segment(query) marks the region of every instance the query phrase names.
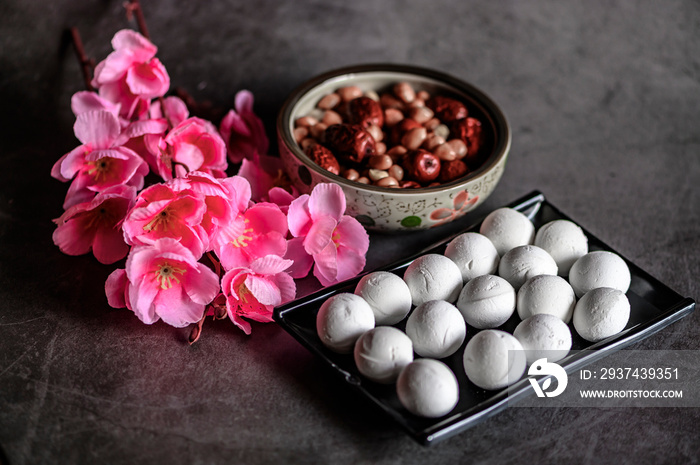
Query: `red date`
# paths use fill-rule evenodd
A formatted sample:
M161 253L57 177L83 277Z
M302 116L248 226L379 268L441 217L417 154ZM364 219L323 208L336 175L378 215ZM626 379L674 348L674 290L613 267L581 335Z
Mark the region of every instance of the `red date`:
M374 92L363 94L359 87L343 87L320 99L314 112L295 121L295 137L298 144L312 160L322 168L356 182L381 186L408 188L430 187L462 178L478 168L488 154L483 146L487 143L479 120L470 116L466 104L452 97L432 95L425 90L414 89L408 82L400 82L387 87L387 91L378 95Z
M382 127L384 123L384 113L379 103L371 98L362 96L351 100L348 106L349 123L360 125L365 128L372 126Z
M371 156L376 154L376 142L369 132L365 130L362 126L353 124L335 124L328 127L325 132L325 142L327 146L338 158L355 163L360 163L367 156Z
M482 127L480 121L471 117L469 117L453 123L451 133L454 137L462 140L467 145L467 153L465 160L468 164L473 165L479 162L479 151L482 144Z
M404 156L403 167L407 178L422 183L428 183L434 180L439 176L441 166L440 159L428 151L421 149L410 151Z
M340 166L338 161L331 151L327 148L319 144L315 144L307 147L305 152L311 160L322 168L334 174L339 175L340 173Z
M469 170L466 164L461 160L453 160L442 163L438 179L442 183L450 182L457 179L467 174Z
M443 96L433 96L426 101L426 106L432 110L437 118L446 123L450 123L454 121L465 119L468 115L468 110L464 104L452 98Z

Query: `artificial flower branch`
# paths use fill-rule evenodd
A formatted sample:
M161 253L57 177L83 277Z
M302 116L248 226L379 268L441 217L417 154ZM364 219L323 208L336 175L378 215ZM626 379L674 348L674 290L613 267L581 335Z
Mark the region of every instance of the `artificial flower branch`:
M216 126L208 120L192 116L185 102L177 96L166 96L171 82L166 69L156 56L158 48L143 35L131 30L120 30L112 39L114 51L94 67L92 79L88 72L86 80L94 90L77 92L70 101L76 120L73 130L80 145L60 158L52 168L52 177L70 184L52 240L65 254L78 255L92 252L99 262L110 265L126 259L123 267L112 271L104 285L109 305L129 309L146 325L161 320L174 327L192 326L188 339L191 344L200 338L205 317L228 318L248 335L251 331L251 321L271 322L273 308L296 297L296 280L312 274L325 286L353 277L363 269L370 239L357 220L345 214L345 196L336 184L319 184L308 194L301 195L287 181L280 158L268 154L269 144L262 121L253 113L253 94L244 90L237 93L232 108ZM82 65L88 64L77 30L73 37ZM138 20L138 1L129 3Z
M76 27L70 27L70 33L73 46L80 64L87 91L95 91L91 83L91 77L94 67L94 60L90 59L86 54L84 48L80 34Z
M127 20L131 20L133 16L135 17L139 31L146 39L150 40L150 37L145 19L141 5L139 0L127 0L123 5L126 11Z

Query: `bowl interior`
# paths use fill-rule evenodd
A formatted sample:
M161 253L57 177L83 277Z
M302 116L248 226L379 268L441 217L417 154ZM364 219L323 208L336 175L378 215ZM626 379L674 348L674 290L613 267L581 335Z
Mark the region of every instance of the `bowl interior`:
M485 159L478 168L461 178L439 186L414 189L410 192L441 190L464 182L479 176L497 164L502 157L506 156L510 145L510 131L505 117L498 106L485 94L471 85L447 75L427 69L396 65L380 65L376 67L367 65L329 72L309 81L293 92L283 108L278 125L282 138L291 151L307 166L336 182L351 184L355 187L384 192L391 190L394 195L401 195L402 189L393 189L355 183L333 174L319 167L307 157L292 136L295 120L310 113L322 97L344 86L356 86L365 91L373 91L380 93L389 90L396 82L408 82L417 90L426 90L432 95L441 95L455 98L465 103L469 111L469 115L481 121L483 142L480 150L485 154Z

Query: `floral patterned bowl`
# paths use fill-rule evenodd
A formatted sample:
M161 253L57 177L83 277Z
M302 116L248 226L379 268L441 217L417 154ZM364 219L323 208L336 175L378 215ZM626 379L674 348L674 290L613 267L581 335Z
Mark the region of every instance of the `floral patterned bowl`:
M485 94L471 85L448 75L432 70L410 66L382 64L353 66L325 73L308 81L293 91L283 105L277 120L277 129L280 153L287 173L296 187L303 193L308 193L316 184L331 182L341 186L347 199L347 214L354 216L369 230L391 232L397 232L436 227L460 217L481 204L495 188L503 173L511 143L511 131L505 116L498 106ZM294 121L310 112L323 96L341 87L355 85L366 91L373 90L379 92L400 81L410 82L416 89L456 97L467 105L470 114L482 122L483 145L481 149L490 153L481 167L454 181L433 187L408 189L371 186L351 181L322 169L306 156L293 137Z

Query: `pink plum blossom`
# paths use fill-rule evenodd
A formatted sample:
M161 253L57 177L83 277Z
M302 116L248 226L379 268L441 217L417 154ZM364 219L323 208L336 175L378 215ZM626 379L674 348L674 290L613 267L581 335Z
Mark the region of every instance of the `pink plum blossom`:
M267 255L277 255L282 256L286 253L287 247L286 235L288 231L287 218L276 204L260 202L254 205L238 215L236 223L240 224L241 233L236 237L220 246L217 250L217 255L221 261L222 266L227 270L234 268L247 267L255 260Z
M79 203L90 201L96 193L117 185L129 185L141 189L144 183L144 177L148 172L148 166L145 161L129 148L117 145L121 130L120 123L116 116L105 110L83 112L77 116L73 131L82 144L59 159L52 168L52 176L64 182L73 180L64 201L64 208L67 209Z
M302 195L291 203L288 213L289 230L294 237L303 239L303 249L314 258L314 276L325 286L356 276L365 267L365 255L369 246L369 238L365 230L358 221L344 213L346 206L345 197L341 188L334 184L318 184L309 195Z
M275 255L269 255L253 261L249 267L229 270L222 278L222 291L226 297L227 313L232 322L247 334L251 334L251 324L242 318L245 318L260 322L268 322L272 321L273 308L293 299L296 293L296 286L292 277L284 272L291 264L291 260L285 260Z
M129 250L129 246L125 243L121 229L121 224L136 195L136 189L131 186L118 185L107 189L94 197L91 201L78 204L71 207L59 218L54 221L59 225L53 234L53 241L59 247L61 251L69 255L81 255L87 253L91 250L98 261L104 264L111 264L125 257Z
M125 272L127 280L128 307L132 309L138 318L146 324L151 324L161 319L167 324L177 327L183 327L198 321L203 317L206 307L220 291L218 276L204 264L199 263L191 251L174 238L161 238L150 245L136 246L132 249L127 259ZM118 273L108 284L112 288L107 290L114 303L120 303L119 290L124 281Z
M251 92L246 90L240 90L235 97L235 109L228 112L222 120L220 126L220 132L226 144L229 160L233 163L238 163L245 158L252 159L255 154L263 155L267 154L269 143L263 123L253 111L254 98Z
M169 97L157 99L151 102L149 110L149 117L152 119L164 119L168 121L170 128L175 127L181 123L189 117L189 111L185 102L180 98L176 96L169 96Z
M172 186L165 184L156 184L145 189L139 193L135 203L123 223L124 238L129 245L149 245L162 238L172 238L177 240L198 259L208 249L208 235L201 223L207 209L204 195L191 189L175 190Z
M191 117L180 123L158 142L156 150L158 154L157 159L157 173L166 180L171 179L174 167L177 176L183 177L188 171L202 171L219 178L226 177L225 171L228 165L226 158L226 148L223 140L213 124L208 121L195 117Z
M157 156L158 151L156 147L158 142L165 134L168 128L168 124L166 120L162 118L156 119L148 119L131 122L122 132L119 138L121 145L132 150L145 160L154 172L159 168Z
M264 155L260 155L256 153L249 159L243 159L237 175L247 178L251 186L253 201L272 201L273 203L284 202L289 198L280 194L282 193L271 193L272 189L283 189L292 193L288 197L296 198L299 194L298 190L294 187L285 172L283 162L279 157ZM288 206L291 200L285 204L279 206ZM275 195L276 200L272 199L271 195Z
M224 244L237 238L243 233L244 225L242 221L236 221L239 211L238 194L231 184L227 184L205 172L189 172L184 178L175 178L170 183L174 190L179 191L190 189L203 195L206 209L200 224L206 232L209 240L209 250L216 250Z
M112 40L114 51L96 66L92 85L97 88L100 96L116 104L120 104L120 115L127 119L138 118L148 110L150 100L165 95L170 85L170 78L164 66L155 56L157 47L137 32L126 29L117 32Z

